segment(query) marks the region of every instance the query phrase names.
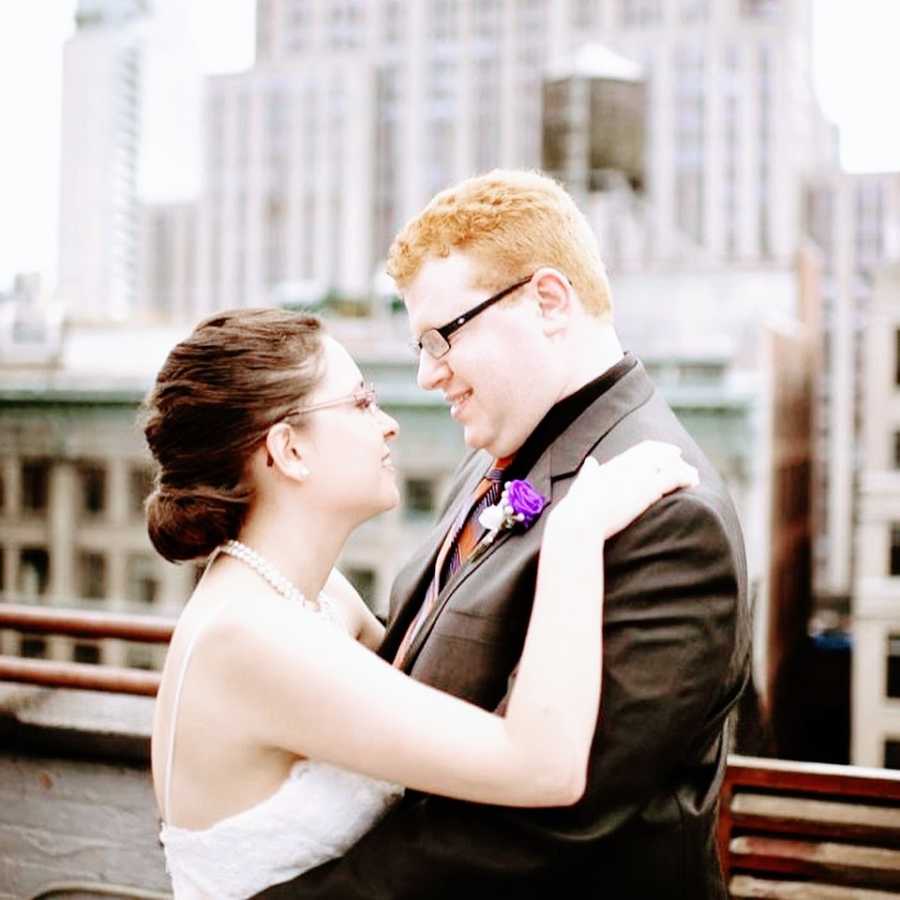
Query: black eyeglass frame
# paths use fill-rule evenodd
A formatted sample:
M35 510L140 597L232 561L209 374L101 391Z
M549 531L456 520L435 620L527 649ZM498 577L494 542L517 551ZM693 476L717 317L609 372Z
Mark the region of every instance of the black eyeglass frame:
M455 318L441 327L428 329L424 332L419 339L411 341L411 347L416 356L424 350L434 359L439 359L448 353L451 346L448 338L465 324L494 304L503 299L514 291L530 282L534 276L534 272L527 277L501 290ZM441 339L443 347L439 345L433 349L426 346L433 334Z

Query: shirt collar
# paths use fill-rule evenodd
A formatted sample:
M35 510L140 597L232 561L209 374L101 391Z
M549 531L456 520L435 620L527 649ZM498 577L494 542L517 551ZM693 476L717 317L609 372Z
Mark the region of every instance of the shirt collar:
M505 468L505 480L525 477L548 447L591 405L637 365L637 360L632 353L626 352L621 360L576 391L560 400L548 411Z

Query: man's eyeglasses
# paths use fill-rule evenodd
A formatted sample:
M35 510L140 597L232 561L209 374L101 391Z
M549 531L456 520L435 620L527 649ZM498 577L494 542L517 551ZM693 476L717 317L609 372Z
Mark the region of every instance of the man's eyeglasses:
M292 412L287 418L351 403L363 410L374 409L377 405L377 396L373 383L364 383L351 393L331 400L324 401L300 408Z
M409 345L417 358L422 350L426 351L433 359L438 359L446 355L450 348L449 337L469 321L494 304L503 299L515 290L527 284L533 278L533 274L491 296L474 307L458 316L443 326L426 330L418 340L412 340Z

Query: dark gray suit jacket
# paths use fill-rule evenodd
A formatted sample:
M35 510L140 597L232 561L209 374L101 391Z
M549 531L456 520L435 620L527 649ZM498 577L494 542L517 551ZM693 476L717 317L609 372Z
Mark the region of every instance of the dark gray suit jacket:
M712 900L726 897L715 846L717 799L727 753L726 722L749 676L750 629L743 541L735 510L720 479L638 364L588 407L543 454L527 477L554 504L565 494L582 461L589 453L602 462L647 438L675 442L700 472L700 487L667 496L606 545L605 635L601 713L592 749L586 794L574 807L514 810L413 793L342 858L259 895L271 898L328 898L332 900L481 897L552 898L582 896L625 900ZM543 526L541 518L524 534L503 532L489 550L451 577L407 654L405 668L413 677L488 709L503 709L514 677L530 614ZM457 475L448 507L425 545L397 577L391 600L391 620L381 653L390 660L417 609L445 532L488 465L484 453L472 453Z

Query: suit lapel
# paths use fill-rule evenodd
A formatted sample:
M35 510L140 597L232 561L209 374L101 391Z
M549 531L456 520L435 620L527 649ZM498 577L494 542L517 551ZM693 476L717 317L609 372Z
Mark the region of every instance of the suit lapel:
M574 475L585 459L623 418L649 401L656 389L642 365L638 359L634 367L589 406L550 446L544 455L550 454L549 465L551 482ZM609 459L599 452L594 454L601 463Z
M555 483L575 475L587 456L593 452L612 428L628 414L649 400L655 389L639 360L636 365L585 410L544 452L527 475L527 479L549 502L543 514L547 513L554 503ZM518 533L503 530L486 550L460 568L444 585L430 614L421 625L404 658L403 670L408 673L441 614L454 594L492 556ZM436 556L448 528L470 497L483 473L482 467L475 470L465 482L465 490L461 495L461 501L451 504L452 510L441 521L438 538L426 560L425 574L431 574ZM407 627L418 607L409 597L397 618L404 617ZM429 582L416 581L419 588L410 595L420 599ZM395 640L398 647L406 627ZM601 462L606 461L601 452L597 454ZM403 615L412 606L412 615Z
M462 565L444 585L429 615L422 623L407 651L404 660L403 670L409 672L417 656L451 597L482 565L506 543L518 536L517 532L506 530L500 532L491 544L474 558ZM552 501L551 491L552 487L549 467L550 455L546 452L528 474L528 479L537 490Z

